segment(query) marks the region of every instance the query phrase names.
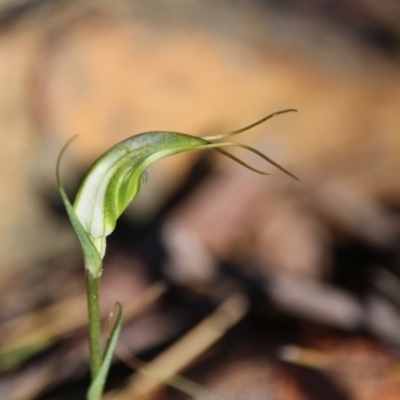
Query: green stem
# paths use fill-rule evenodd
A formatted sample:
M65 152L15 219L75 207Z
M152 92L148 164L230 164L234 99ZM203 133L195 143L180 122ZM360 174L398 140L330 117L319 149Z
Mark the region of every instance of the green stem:
M86 275L86 287L89 322L89 339L90 361L90 365L92 381L95 379L100 369L102 361L101 340L101 322L99 302L99 290L100 278L94 277L87 270Z

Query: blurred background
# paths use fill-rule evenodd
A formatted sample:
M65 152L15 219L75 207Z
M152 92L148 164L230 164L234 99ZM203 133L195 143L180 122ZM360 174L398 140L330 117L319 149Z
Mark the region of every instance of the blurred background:
M81 254L55 186L55 163L61 148L72 135L80 134L62 162L62 178L72 199L87 168L103 152L122 139L144 131L171 130L197 135L212 135L241 128L275 111L295 107L299 113L282 114L236 139L258 148L301 178L299 183L244 151L234 152L252 165L273 172L272 177L259 176L212 152L191 153L160 161L149 169L148 181L109 239L101 290L105 336L108 317L116 300L124 303L124 327L108 382L106 399L321 400L392 400L400 397L400 3L392 0L218 0L79 1L45 0L1 0L0 5L0 179L2 183L0 230L0 399L84 399L89 380L86 304Z

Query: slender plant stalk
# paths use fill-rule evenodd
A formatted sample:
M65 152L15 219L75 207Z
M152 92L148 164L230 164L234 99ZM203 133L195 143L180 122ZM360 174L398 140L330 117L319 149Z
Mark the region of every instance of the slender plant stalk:
M94 380L100 369L102 361L101 338L101 322L99 302L99 290L100 278L92 277L88 271L86 274L86 287L89 322L89 339L90 361L90 365L92 380Z

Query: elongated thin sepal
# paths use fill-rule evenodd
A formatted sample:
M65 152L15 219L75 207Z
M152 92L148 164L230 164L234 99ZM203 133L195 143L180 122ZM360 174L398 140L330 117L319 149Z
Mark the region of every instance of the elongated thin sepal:
M226 142L228 143L220 143L222 147L226 147L230 146L243 148L257 155L283 172L298 181L300 181L300 179L289 171L287 170L279 164L263 153L252 147L244 144L231 142L233 143ZM248 165L241 160L236 158L236 157L222 149L217 148L216 150L234 160L240 164L253 171L259 173L266 175L271 175L259 170L252 167Z
M69 200L61 181L59 170L61 158L68 145L69 145L74 138L73 137L64 147L59 156L57 162L56 171L57 183L58 189L68 215L72 226L80 243L83 254L85 268L92 277L100 277L102 269L102 257L92 240L90 236L83 227L76 215L72 205ZM104 243L103 247L105 247L105 238Z
M87 395L87 400L100 400L102 396L104 389L106 381L107 376L111 365L113 355L115 350L122 325L122 306L119 302L114 305L118 309L117 314L116 321L110 333L110 335L104 354L101 366L99 371L97 375L90 385Z
M250 170L259 174L266 175L273 175L269 172L265 171L253 167L239 158L230 153L225 150L221 148L214 149L223 155L231 159L237 163Z
M290 112L297 112L297 110L295 109L286 109L284 110L283 110L272 113L265 117L245 127L229 132L217 135L203 137L203 139L210 141L217 140L218 140L236 135L251 129L278 115Z
M243 148L257 155L283 172L296 180L301 180L279 164L263 153L252 147L241 143L231 142L218 142L216 143L211 143L203 145L198 146L195 150L215 149L222 154L230 158L236 162L250 170L260 174L266 175L270 175L270 173L253 167L248 164L237 157L224 150L224 147L238 147Z

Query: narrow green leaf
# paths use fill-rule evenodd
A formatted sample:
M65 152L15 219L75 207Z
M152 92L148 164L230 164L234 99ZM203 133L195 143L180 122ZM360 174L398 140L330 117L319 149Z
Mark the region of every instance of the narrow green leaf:
M92 382L89 388L87 395L87 400L100 400L103 392L106 380L111 364L113 355L115 350L122 325L122 305L119 303L115 303L118 310L116 321L111 331L110 335L104 354L101 366L99 372L96 377Z

